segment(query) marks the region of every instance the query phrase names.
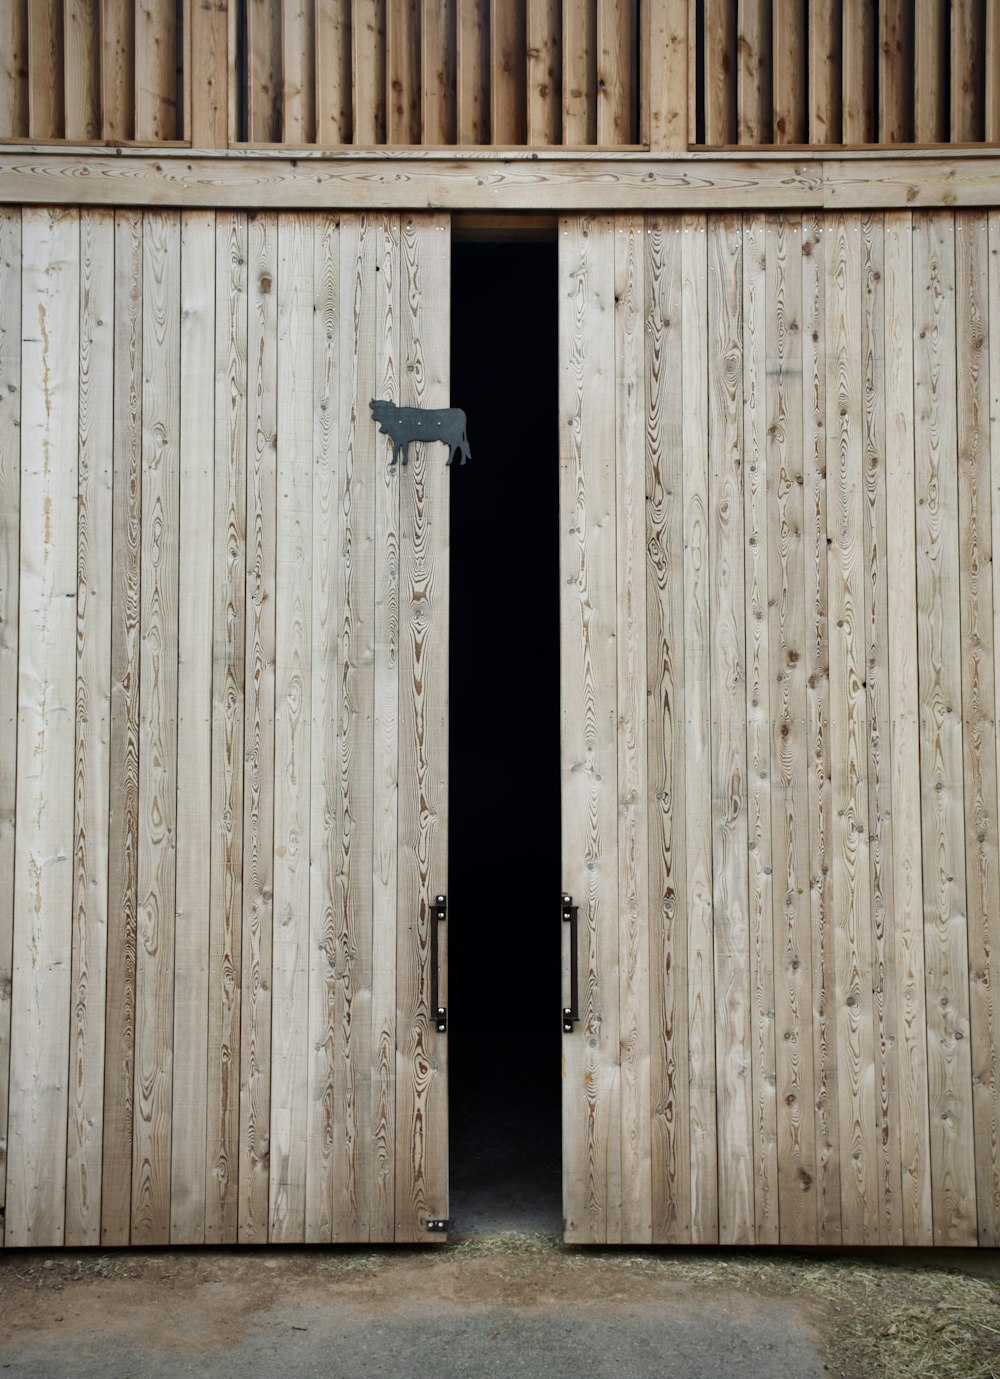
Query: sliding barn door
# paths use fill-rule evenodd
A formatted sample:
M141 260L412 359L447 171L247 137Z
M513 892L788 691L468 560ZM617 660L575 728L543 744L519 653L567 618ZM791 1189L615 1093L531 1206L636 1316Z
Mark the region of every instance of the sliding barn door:
M448 489L444 447L412 447L409 467L396 469L368 410L371 398L434 406L448 403L449 226L442 217L23 210L0 214L0 1005L3 1240L13 1246L427 1240L427 1222L447 1219L446 1041L431 1013L432 905L447 875Z
M1000 215L949 211L930 213L565 218L560 228L562 712L564 983L564 1205L568 1241L995 1246L1000 1240L1000 1153L997 676L1000 564L990 558L1000 515ZM579 1003L570 998L575 955Z

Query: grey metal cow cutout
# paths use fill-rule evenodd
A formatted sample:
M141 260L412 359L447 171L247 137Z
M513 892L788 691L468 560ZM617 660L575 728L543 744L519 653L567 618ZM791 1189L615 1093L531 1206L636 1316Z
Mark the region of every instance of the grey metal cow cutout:
M460 463L464 465L471 455L466 433L467 421L465 411L455 408L426 409L417 407L400 407L387 400L373 399L370 403L370 409L381 433L389 436L393 446L392 465L396 464L401 450L403 466L408 464L408 447L411 442L426 443L438 441L449 446L447 465L451 465L458 454L462 456Z

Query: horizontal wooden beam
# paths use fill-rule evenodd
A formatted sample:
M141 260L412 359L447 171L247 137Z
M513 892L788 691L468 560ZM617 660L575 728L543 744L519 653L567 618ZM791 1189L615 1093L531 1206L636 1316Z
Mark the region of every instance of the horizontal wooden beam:
M839 152L836 158L804 151L744 157L738 154L556 153L543 155L493 150L455 156L436 151L296 154L258 150L194 155L182 149L96 151L9 144L0 151L0 203L291 209L425 209L507 211L827 209L1000 206L1000 155L995 150L899 151L889 155Z

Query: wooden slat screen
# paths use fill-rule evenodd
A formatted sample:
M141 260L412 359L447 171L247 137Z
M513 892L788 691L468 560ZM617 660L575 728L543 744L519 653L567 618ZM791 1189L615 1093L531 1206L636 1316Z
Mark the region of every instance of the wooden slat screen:
M447 1217L445 1045L429 1017L429 901L447 878L447 472L438 446L397 472L367 408L372 396L439 406L448 401L449 226L442 217L4 209L0 214L0 1146L3 1243L42 1246L426 1239L425 1218Z
M571 1241L996 1246L1000 1240L1000 1079L998 1075L1000 574L991 554L1000 534L1000 214L939 212L569 217L560 226L563 777L563 885L580 905L581 1025L564 1039L564 1212Z
M0 0L0 138L159 142L179 140L204 149L245 142L301 146L500 145L685 148L701 145L1000 142L1000 0L814 0L422 0L239 0L205 5L198 0Z

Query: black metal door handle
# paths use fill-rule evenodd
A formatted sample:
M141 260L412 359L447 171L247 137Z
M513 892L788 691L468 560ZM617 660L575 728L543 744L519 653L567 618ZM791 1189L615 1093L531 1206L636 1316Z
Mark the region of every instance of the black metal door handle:
M573 1032L573 1025L579 1021L579 979L578 956L578 907L573 904L571 895L563 893L561 899L562 921L570 925L570 998L569 1005L562 1008L563 1031L569 1033Z
M446 896L437 894L430 908L431 990L431 1019L435 1022L438 1032L447 1032L447 1008L440 1003L439 936L439 925L446 920Z

